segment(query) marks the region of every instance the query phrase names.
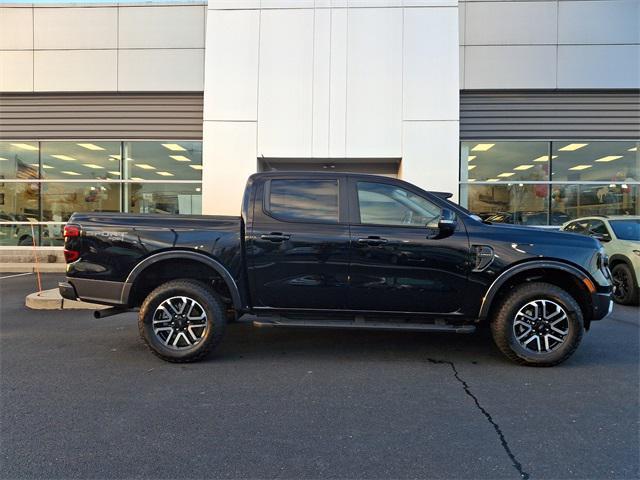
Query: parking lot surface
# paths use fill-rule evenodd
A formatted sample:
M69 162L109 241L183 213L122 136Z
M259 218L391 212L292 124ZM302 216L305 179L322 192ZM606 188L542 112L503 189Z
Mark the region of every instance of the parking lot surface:
M527 478L639 478L639 391L640 321L637 308L617 307L609 319L594 323L576 354L562 366L544 369L521 367L510 363L497 351L486 334L463 335L256 328L241 324L231 325L220 349L205 362L183 365L169 364L154 357L139 340L135 313L95 320L89 311L30 311L24 308L24 297L35 289L35 275L0 274L0 474L2 478ZM43 288L52 288L62 276L45 275Z

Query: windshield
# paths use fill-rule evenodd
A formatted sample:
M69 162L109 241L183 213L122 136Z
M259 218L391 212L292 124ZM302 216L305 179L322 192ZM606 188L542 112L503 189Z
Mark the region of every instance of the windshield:
M613 220L609 222L617 238L621 240L627 240L640 241L640 219L633 219L628 220Z

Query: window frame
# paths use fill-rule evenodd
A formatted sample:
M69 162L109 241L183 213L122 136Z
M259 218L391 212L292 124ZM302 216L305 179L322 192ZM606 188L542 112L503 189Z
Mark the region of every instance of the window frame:
M347 214L346 187L346 182L342 176L335 175L328 175L324 178L320 177L314 178L310 176L308 177L296 178L284 175L282 176L275 176L264 181L262 204L262 213L266 216L276 221L284 223L301 224L334 225L343 225L348 224ZM318 182L335 181L337 188L337 202L338 200L337 210L338 216L337 221L325 221L297 220L281 218L271 210L270 200L271 194L271 181L299 181L301 180L306 181L316 181Z

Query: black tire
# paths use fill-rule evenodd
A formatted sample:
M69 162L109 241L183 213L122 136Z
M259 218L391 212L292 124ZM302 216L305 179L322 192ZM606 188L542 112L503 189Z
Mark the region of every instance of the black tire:
M33 246L33 242L32 237L28 236L25 236L20 239L18 243L18 246Z
M634 276L633 272L626 263L618 263L613 267L612 272L614 287L613 299L616 303L624 305L638 305L639 297L639 293Z
M496 345L507 358L522 365L542 367L550 367L561 363L568 359L575 351L581 342L584 332L584 323L582 311L574 298L566 291L554 285L541 282L523 284L514 288L502 301L495 311L495 316L491 324L492 335ZM519 314L529 305L537 303L549 304L552 308L559 307L563 312L558 310L558 315L546 323L541 319L537 322L532 322L531 329L525 332L532 332L531 336L519 341L515 331L523 328L523 317ZM549 322L554 323L556 318L560 318L564 312L564 319L558 328L564 328L567 333L559 336L555 331L547 330L554 336L562 337L562 343L551 340L551 345L556 344L548 351L533 351L534 347L544 345L545 330L537 334L537 329L550 329ZM525 342L532 336L537 336L536 343L531 342L531 347L523 346L521 342Z
M221 341L224 335L227 322L223 304L215 293L204 284L197 281L184 279L170 281L161 285L152 291L145 299L140 309L138 323L140 336L155 355L164 360L177 363L195 362L202 359L211 353ZM186 345L175 347L164 342L159 333L154 332L153 319L162 303L175 297L185 297L195 304L198 312L202 311L207 316L201 321L207 326L202 330L190 330L189 333L197 332L202 336L190 346ZM183 323L181 327L174 328L169 326L170 332L167 336L173 335L183 344L194 340L178 330L190 329ZM190 323L182 317L182 322ZM163 323L171 320L162 320Z

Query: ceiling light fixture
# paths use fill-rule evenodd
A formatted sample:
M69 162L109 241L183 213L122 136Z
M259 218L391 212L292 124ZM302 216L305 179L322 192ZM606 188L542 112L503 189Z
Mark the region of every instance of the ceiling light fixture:
M202 165L190 165L188 166L192 168L193 169L197 170L201 170L203 169Z
M105 168L101 166L96 164L84 164L82 165L88 168L95 169L103 169Z
M76 159L76 158L66 155L51 155L51 157L61 160L68 161L75 161Z
M513 169L517 171L522 171L527 170L534 167L534 165L520 165L516 167Z
M475 145L472 149L472 151L487 151L492 148L495 144L483 143L482 143Z
M113 155L109 155L110 158L117 160L121 160L121 156L119 155L115 155L115 154Z
M33 151L37 151L39 147L24 143L11 143L11 145L17 148L25 150Z
M132 177L131 180L138 181L143 181L143 179L139 177Z
M547 155L543 155L533 160L533 162L545 162L549 161L549 156ZM554 159L558 157L557 155L552 155L551 158Z
M161 176L173 176L175 175L171 173L166 171L160 171L155 173Z
M8 161L8 159L6 158L0 157L0 161Z
M588 143L572 143L558 149L560 151L574 151L584 147L588 145Z
M122 174L118 171L109 171L108 173L113 175L115 176L119 176Z
M595 162L610 162L618 159L623 158L623 156L619 156L609 155L611 156L606 156L595 160Z
M499 173L498 177L510 177L516 174L513 172L505 172L500 174Z
M592 165L576 165L576 166L569 168L569 170L578 171L587 169L592 167Z
M474 155L470 155L472 156L468 156L468 162L470 162L476 158L478 157Z
M170 144L162 144L162 146L172 151L186 151L186 149L180 145L178 144L172 143L168 143Z
M636 152L638 151L638 147L636 146L637 147L633 147L627 150L630 152Z
M73 171L62 171L61 173L68 175L75 176L81 175L80 174L80 173Z
M94 144L90 143L77 143L77 145L86 149L94 151L101 151L105 150L104 148Z
M491 178L486 180L489 182L498 182L499 180L499 178Z
M148 164L134 164L135 166L145 170L153 170L157 169L153 166Z
M179 162L188 162L192 161L187 157L182 155L170 155L170 159L171 158Z
M477 165L469 165L468 168L469 171L477 167L475 166Z

